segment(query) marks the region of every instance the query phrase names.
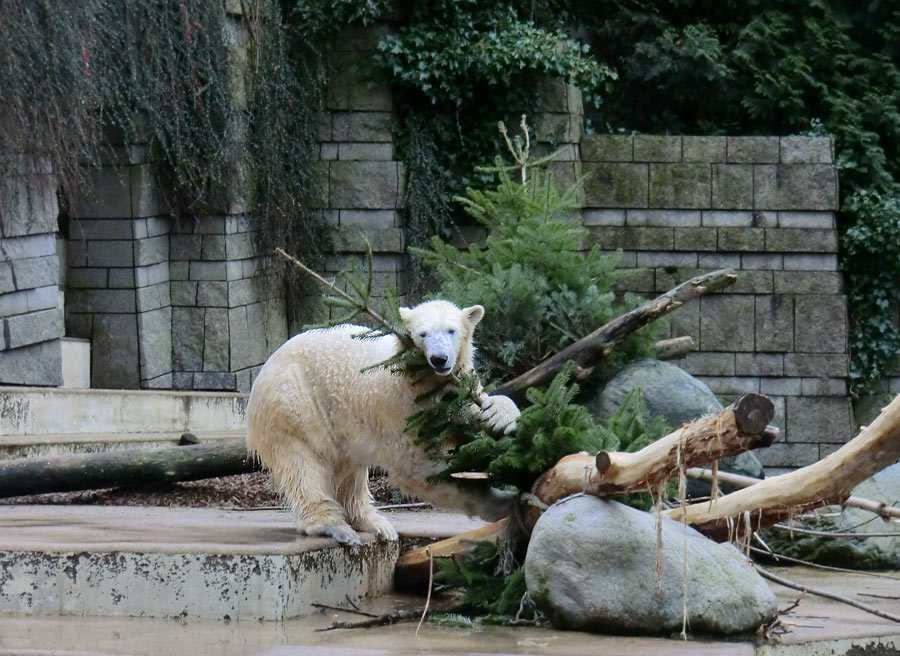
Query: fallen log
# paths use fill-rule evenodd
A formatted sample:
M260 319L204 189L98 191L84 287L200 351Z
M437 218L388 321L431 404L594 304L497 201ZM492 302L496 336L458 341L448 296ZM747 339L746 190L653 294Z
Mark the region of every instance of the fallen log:
M656 359L664 361L678 359L682 358L695 348L694 339L690 336L682 336L669 339L659 340L654 345L654 354Z
M740 489L749 487L762 481L763 479L727 472L717 472L714 476L712 471L700 468L691 468L686 472L688 477L711 482L716 478L720 482ZM843 507L849 507L864 510L875 514L886 520L900 519L900 507L890 506L884 500L880 501L850 495L843 503Z
M618 452L600 452L594 456L587 454L573 454L565 457L536 481L533 493L544 503L548 505L579 491L600 496L647 490L655 491L678 473L679 469L704 464L751 449L768 446L777 438L778 429L768 425L774 416L774 405L767 397L757 394L748 394L741 397L732 405L715 414L700 418L634 453ZM537 518L531 510L527 516Z
M725 541L750 528L754 531L816 506L845 503L855 486L883 469L900 460L900 396L897 396L870 425L838 450L813 464L786 474L766 479L746 488L708 502L672 509L663 513L674 520L686 522L717 541Z
M423 581L427 583L432 558L451 558L469 551L475 542L484 541L497 542L503 538L506 532L509 522L508 517L498 521L409 552L400 556L395 567L394 578L394 585L398 590L421 591Z
M539 365L512 380L500 385L493 393L508 396L518 401L523 400L527 388L544 386L550 383L570 359L576 363L576 378L587 378L596 364L607 357L616 345L632 333L699 296L729 287L738 277L732 269L723 269L694 277L650 301L613 320L570 345Z
M635 453L601 452L595 456L587 454L573 454L565 457L536 481L532 493L539 503L548 506L564 497L581 492L602 496L633 491L656 490L678 472L680 467L690 467L751 449L771 445L779 432L768 424L774 416L774 405L767 397L755 394L741 396L733 405L713 415L701 418L675 431ZM506 529L506 519L431 545L435 557L461 554L469 549L473 540L500 540ZM401 556L395 571L395 583L407 589L427 576L429 560L427 546ZM524 522L532 527L543 511L534 504L525 503L521 509ZM485 475L478 473L466 473L456 477L482 479Z
M115 487L170 483L246 473L259 470L259 464L247 453L244 439L231 439L199 444L152 449L134 449L36 459L19 459L0 461L0 498L57 492L66 492Z

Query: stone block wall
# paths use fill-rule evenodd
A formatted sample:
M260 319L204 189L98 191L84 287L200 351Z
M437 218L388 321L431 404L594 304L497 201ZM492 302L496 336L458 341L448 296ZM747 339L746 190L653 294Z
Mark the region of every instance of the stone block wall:
M78 196L72 199L67 245L66 322L68 335L91 339L91 387L133 389L144 387L170 387L172 374L171 333L172 314L169 289L169 241L170 221L167 208L153 182L153 170L147 162L145 148L133 147L116 147L108 166L89 169Z
M55 180L46 161L36 158L28 158L14 164L6 178L0 180L0 381L16 384L35 385L62 385L62 370L60 338L64 335L63 304L59 288L60 271L56 237L58 211Z
M803 466L828 454L852 436L852 416L846 381L848 362L846 300L837 263L838 244L834 212L838 205L837 173L833 165L833 145L830 139L807 137L705 137L604 135L583 138L581 152L586 180L584 218L593 242L608 250L623 249L623 265L639 269L626 287L649 295L662 292L703 271L732 267L738 272L738 283L721 294L705 297L675 312L671 318L671 336L692 335L697 349L677 364L704 380L724 401L744 392L761 392L775 399L777 424L784 430L781 441L758 454L767 466Z
M373 297L380 297L385 288L394 287L404 297L406 288L402 208L404 203L406 172L404 164L395 157L393 101L388 85L372 86L368 80L368 60L384 27L361 30L350 29L337 43L330 61L337 75L330 83L319 127L320 157L323 185L323 205L327 220L334 230L334 253L327 255L323 272L329 279L351 267L351 259L360 259L367 241L373 253L374 282Z

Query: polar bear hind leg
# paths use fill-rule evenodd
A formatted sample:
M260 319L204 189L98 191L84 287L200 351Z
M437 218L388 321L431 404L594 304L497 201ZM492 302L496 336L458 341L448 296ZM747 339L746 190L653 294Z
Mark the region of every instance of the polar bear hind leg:
M308 535L330 537L342 544L354 546L362 544L359 535L349 524L342 504L337 500L338 492L331 466L325 463L318 464L319 459L304 443L288 432L267 437L266 445L277 445L277 454L258 453L262 460L267 463L271 473L282 494L300 521L302 530ZM308 440L315 445L316 440Z
M392 524L375 510L368 487L368 468L361 468L347 474L342 480L337 492L337 500L345 511L348 522L356 531L372 533L379 539L386 540L398 540L398 534Z

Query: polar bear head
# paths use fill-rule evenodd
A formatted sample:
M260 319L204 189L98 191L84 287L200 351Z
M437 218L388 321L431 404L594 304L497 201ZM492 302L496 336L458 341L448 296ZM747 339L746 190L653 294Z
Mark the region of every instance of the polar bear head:
M413 308L400 308L400 316L416 347L423 352L429 365L439 375L449 375L453 370L466 371L472 369L472 337L474 328L484 316L484 309L480 304L461 309L449 301L437 300L423 303Z

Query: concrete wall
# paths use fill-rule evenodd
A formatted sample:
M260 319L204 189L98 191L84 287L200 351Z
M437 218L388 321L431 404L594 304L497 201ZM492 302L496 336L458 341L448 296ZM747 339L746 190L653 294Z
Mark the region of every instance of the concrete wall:
M584 218L596 242L606 249L624 249L624 266L642 268L637 278L625 284L633 290L649 294L666 290L700 272L730 266L738 271L738 283L726 293L703 298L672 314L672 336L691 335L699 349L679 363L726 400L743 392L761 392L773 398L777 408L776 423L784 429L784 440L759 454L765 465L801 466L818 460L852 436L851 408L845 379L848 365L846 298L837 264L838 244L834 213L838 205L837 177L831 139L812 137L694 137L637 135L584 137L580 146L586 182Z
M47 162L38 158L24 158L6 169L12 172L0 181L0 381L17 384L44 385L62 385L62 364L60 339L64 334L62 303L59 286L60 270L56 239L58 211L55 180Z

